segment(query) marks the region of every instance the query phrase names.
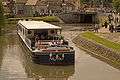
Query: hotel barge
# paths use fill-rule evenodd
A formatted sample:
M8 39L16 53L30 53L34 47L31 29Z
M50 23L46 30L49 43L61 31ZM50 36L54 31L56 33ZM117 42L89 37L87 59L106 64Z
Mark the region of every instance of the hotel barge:
M67 65L74 64L75 58L75 52L72 46L71 48L68 43L61 34L61 27L56 26L42 21L19 21L17 25L17 32L20 38L25 45L28 49L32 55L32 60L37 63L41 64L45 64L60 65Z

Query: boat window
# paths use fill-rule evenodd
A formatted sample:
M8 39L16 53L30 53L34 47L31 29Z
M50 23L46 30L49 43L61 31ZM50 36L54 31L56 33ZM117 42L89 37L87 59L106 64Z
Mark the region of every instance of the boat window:
M28 29L28 34L31 34L33 32L29 30Z
M25 29L23 27L23 36L25 33Z
M51 30L50 33L53 34L56 32L53 30Z
M20 25L17 25L18 31L19 29L22 33L22 29Z
M64 39L64 37L60 35L48 35L48 40L59 40Z

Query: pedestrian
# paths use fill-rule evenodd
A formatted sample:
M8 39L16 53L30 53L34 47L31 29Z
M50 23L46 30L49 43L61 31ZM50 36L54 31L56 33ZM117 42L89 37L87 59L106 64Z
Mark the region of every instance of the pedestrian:
M106 27L107 29L108 24L106 21L104 24L105 29Z
M114 27L111 23L109 26L109 30L112 34L114 30Z
M98 32L99 26L98 24L95 24L94 29L95 32Z
M116 21L119 22L119 18L117 16Z
M38 42L39 38L39 36L37 35L35 35L35 42Z
M115 26L114 31L117 32L117 26Z

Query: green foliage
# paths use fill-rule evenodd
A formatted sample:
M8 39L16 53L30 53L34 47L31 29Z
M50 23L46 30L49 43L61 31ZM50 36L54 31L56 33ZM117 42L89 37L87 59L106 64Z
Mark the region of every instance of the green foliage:
M2 3L0 1L0 35L1 33L1 29L4 25L4 18L3 14Z
M81 35L86 38L90 40L94 41L107 47L117 51L120 52L120 44L110 41L106 39L100 37L96 35L94 34L96 33L88 32L84 32L86 33L82 33Z
M1 25L4 19L3 13L2 4L0 2L0 25Z
M31 19L36 21L40 21L51 22L59 22L59 21L58 17L54 16L46 16L44 17L29 17L17 18L9 18L5 21L8 23L12 23L15 24L20 20Z
M113 5L115 9L119 12L120 10L120 0L113 0Z
M42 20L46 22L59 22L58 18L55 16L45 16L47 17L42 17Z

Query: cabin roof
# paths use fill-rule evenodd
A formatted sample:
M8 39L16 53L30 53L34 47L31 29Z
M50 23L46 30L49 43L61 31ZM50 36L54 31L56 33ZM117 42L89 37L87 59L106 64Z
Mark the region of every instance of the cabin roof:
M42 21L19 21L18 24L20 24L26 28L29 29L61 29L61 27L56 26Z

